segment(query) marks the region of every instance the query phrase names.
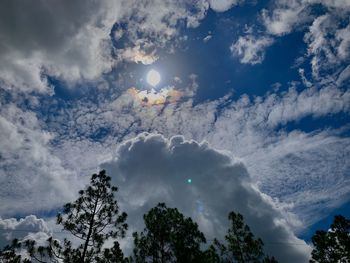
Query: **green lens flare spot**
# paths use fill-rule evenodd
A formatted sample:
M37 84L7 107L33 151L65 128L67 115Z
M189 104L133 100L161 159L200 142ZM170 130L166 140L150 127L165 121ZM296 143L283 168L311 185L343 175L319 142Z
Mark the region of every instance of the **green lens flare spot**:
M188 178L190 179L187 179L187 183L190 183L188 184L192 183L192 179Z

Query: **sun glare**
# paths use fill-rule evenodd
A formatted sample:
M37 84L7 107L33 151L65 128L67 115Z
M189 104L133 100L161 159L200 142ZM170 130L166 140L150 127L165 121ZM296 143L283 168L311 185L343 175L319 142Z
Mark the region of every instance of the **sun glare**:
M161 78L159 72L155 70L153 70L153 69L149 71L146 78L148 84L150 84L152 86L157 86L155 85L159 84Z

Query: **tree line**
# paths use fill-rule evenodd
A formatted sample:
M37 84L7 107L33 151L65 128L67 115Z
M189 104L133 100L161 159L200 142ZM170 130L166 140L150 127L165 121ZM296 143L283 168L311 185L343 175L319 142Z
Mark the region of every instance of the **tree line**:
M82 263L110 263L166 263L170 262L183 263L244 263L249 262L260 263L274 263L278 261L272 256L265 255L263 248L264 244L262 240L254 236L241 214L233 212L229 213L228 217L230 224L224 242L215 239L210 245L206 245L206 238L197 225L190 217L186 217L175 208L168 208L165 203L160 203L143 216L145 227L143 231L133 233L134 247L131 256L125 256L117 240L124 238L128 227L126 223L127 216L126 212L121 212L114 195L118 188L111 185L111 179L104 170L97 174L93 174L87 187L80 191L77 200L64 206L62 212L57 215L57 223L72 237L60 241L52 237L48 238L44 246L40 245L34 240L13 240L11 245L7 246L0 251L0 262L6 263L53 262ZM317 231L312 239L314 246L311 262L350 262L350 220L337 215L329 231Z

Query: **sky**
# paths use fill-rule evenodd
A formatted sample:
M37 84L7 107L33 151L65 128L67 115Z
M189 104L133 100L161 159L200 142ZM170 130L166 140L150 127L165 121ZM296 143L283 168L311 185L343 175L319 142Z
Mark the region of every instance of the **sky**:
M233 210L242 214L254 233L264 240L266 252L283 262L309 262L311 248L310 239L316 229L327 229L336 213L350 217L350 117L350 0L179 0L111 0L43 1L5 0L0 5L0 245L6 245L13 237L43 240L50 235L65 236L54 223L55 215L65 202L74 201L79 190L85 187L91 174L105 169L119 189L117 197L121 207L129 216L130 233L142 228L142 215L159 202L164 202L194 219L209 240L223 236L228 226L227 214ZM125 250L130 249L131 240L127 238L120 242ZM156 72L156 77L147 78L149 72Z

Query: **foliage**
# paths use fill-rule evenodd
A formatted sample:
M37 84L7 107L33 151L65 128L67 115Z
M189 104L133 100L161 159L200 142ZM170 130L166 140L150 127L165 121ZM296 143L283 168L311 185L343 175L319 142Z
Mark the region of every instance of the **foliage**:
M198 225L193 222L191 218L186 218L175 208L167 208L164 203L160 203L156 207L151 209L148 213L144 215L145 229L140 234L136 233L133 234L135 247L133 261L138 263L145 262L161 263L166 262L201 262L200 258L202 255L200 248L201 243L205 243L206 241L203 233L198 230Z
M57 223L63 225L63 228L82 241L81 245L76 248L72 248L72 243L65 239L65 251L65 258L69 258L69 262L73 262L77 261L84 262L90 262L97 258L101 257L101 250L104 242L110 238L124 237L127 226L125 222L127 216L126 213L119 213L119 208L117 202L114 198L114 193L118 189L110 185L111 178L106 175L105 171L102 171L98 174L92 175L90 184L86 190L79 191L79 198L73 203L69 203L64 206L64 218L60 213L57 217ZM113 248L117 251L119 246Z
M11 245L7 245L3 250L0 250L0 262L3 263L21 263L19 262L29 263L30 261L26 259L22 260L22 257L16 253L16 249L20 248L20 244L18 240L19 239L14 239Z
M334 221L331 225L330 230L326 232L322 230L317 231L312 238L314 248L312 252L312 260L309 262L317 262L321 263L330 262L350 262L350 220L340 215L334 217Z
M38 246L35 241L29 239L20 241L14 240L13 244L0 251L0 262L6 263L53 262L80 263L126 263L130 262L141 263L228 263L234 262L277 263L276 259L264 255L262 239L254 237L248 225L245 224L242 214L233 212L229 213L230 227L225 238L227 244L223 244L217 240L205 250L202 250L206 241L203 233L199 231L197 223L193 222L191 218L187 218L175 208L168 208L164 203L160 203L144 215L145 228L141 233L133 232L134 242L133 254L130 258L126 259L116 239L124 236L127 229L126 218L126 213L121 213L117 202L114 197L117 188L110 185L111 178L103 171L98 174L93 174L88 187L84 190L79 191L79 196L77 200L64 206L62 213L57 215L57 224L61 225L66 232L70 233L72 238L66 238L61 242L51 237L47 241L47 246ZM338 260L349 259L349 252L345 253L345 250L349 251L349 220L338 216L332 226L332 232L318 231L313 240L316 247L321 250L335 243L338 250L343 250L343 254L337 253L335 258ZM314 259L325 254L315 250L313 253ZM114 240L112 247L105 247L106 241ZM19 250L27 252L25 258L18 254Z
M21 257L15 254L15 251L19 246L26 249L32 262L66 262L73 263L77 262L81 263L96 262L124 262L124 258L118 242L114 242L113 248L103 248L103 246L108 239L113 238L124 237L127 226L125 222L127 217L126 213L120 213L118 204L114 197L114 194L118 189L110 185L111 178L106 175L105 171L102 171L98 174L93 174L90 181L90 185L86 189L79 192L79 197L75 202L66 204L63 210L63 215L58 214L56 223L62 225L64 230L69 232L74 238L78 246L74 246L72 240L64 239L63 244L51 237L47 240L48 246L37 246L35 240L26 240L17 246L10 246L6 255L11 256L13 261L8 262L20 262Z
M215 239L214 242L214 246L219 252L220 257L222 263L236 262L240 263L249 262L263 262L265 263L272 262L270 263L277 262L276 258L265 257L263 250L263 241L259 238L256 239L250 230L249 226L244 223L243 217L240 213L230 212L229 217L230 222L231 220L231 225L225 238L227 245L223 244Z

